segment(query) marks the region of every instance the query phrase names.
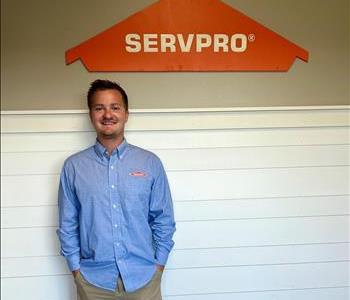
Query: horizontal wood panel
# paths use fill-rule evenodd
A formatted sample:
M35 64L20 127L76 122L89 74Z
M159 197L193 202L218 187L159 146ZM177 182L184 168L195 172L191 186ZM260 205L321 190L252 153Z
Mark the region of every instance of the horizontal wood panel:
M288 109L261 110L219 111L208 111L166 112L137 112L131 113L127 126L127 130L131 131L144 130L180 130L205 129L264 128L309 127L317 127L348 126L349 109L343 107L339 109L322 109L315 107L315 109L304 110ZM92 129L87 112L75 113L45 113L37 114L33 113L25 114L2 114L1 119L2 130L4 133L25 132L63 132L92 131Z
M42 174L46 174L50 175L59 174L61 170L64 161L68 156L72 154L67 152L36 152L34 153L6 153L2 154L2 163L1 170L3 175L21 175L23 174L27 176L31 175Z
M154 151L161 159L167 171L198 170L212 170L246 168L262 168L285 167L308 166L325 166L348 165L348 161L349 145L322 145L317 146L254 147L222 148L188 149L158 150ZM61 170L63 162L73 152L54 152L2 153L2 175L58 174Z
M281 197L313 196L320 195L343 195L348 194L349 188L349 172L348 167L307 167L305 168L265 169L241 170L198 171L180 172L170 172L168 176L174 199L182 200L221 199L244 198Z
M193 170L213 170L228 169L251 168L271 168L286 167L309 166L323 166L348 165L348 154L350 149L348 145L323 145L321 146L298 146L252 147L228 148L222 148L183 150L157 150L156 153L163 161L166 169L170 171Z
M19 176L1 176L1 203L2 207L13 206L21 206L44 205L53 205L57 204L57 198L59 179L59 175L40 175L30 176L23 175Z
M324 263L305 265L263 266L249 267L238 267L174 270L166 270L162 282L162 287L164 296L201 294L224 293L240 293L266 291L268 294L275 290L282 290L307 289L327 287L343 287L347 285L347 273L348 265L345 261L336 263ZM61 275L59 276L50 276L23 278L10 278L2 279L2 286L6 287L3 291L3 295L4 299L14 299L16 296L19 299L46 299L48 295L52 295L52 300L59 299L75 299L74 286L71 275ZM20 285L21 289L17 289Z
M185 268L223 267L226 266L249 266L260 265L283 264L295 264L325 262L345 261L349 259L348 253L349 249L349 243L337 243L335 244L319 244L255 247L201 249L175 250L172 251L166 266L167 270ZM70 274L66 264L65 259L61 256L44 256L40 257L30 257L4 258L1 260L2 268L2 277L48 276L57 275Z
M2 299L6 300L15 299L38 300L42 300L46 299L53 300L76 300L76 291L74 282L72 279L72 275L62 275L60 276L30 277L31 278L25 277L11 278L1 279L1 283L2 289L1 293Z
M175 249L170 255L167 265L167 269L188 268L201 268L205 267L257 265L306 263L313 262L323 262L342 261L349 260L349 243L336 243L332 244L321 244L287 245L256 247L223 248L201 249Z
M162 297L166 300L273 300L309 300L313 299L322 300L349 300L349 287L341 287L339 288L330 288L312 289L294 290L268 291L258 292L236 293L229 293L207 294L180 296L170 296Z
M177 225L177 230L174 237L176 249L207 248L248 246L320 243L348 242L349 220L348 216L333 216L331 217L319 217L297 218L273 219L235 220L230 220L187 222L179 222ZM34 227L31 228L2 229L2 257L16 257L57 255L59 252L57 237L55 231L56 227Z
M9 258L2 258L1 261L2 266L1 275L2 278L22 277L43 276L51 276L56 275L71 274L66 264L64 257L60 256L48 256L46 257L31 257Z
M273 198L261 199L229 200L196 201L178 202L174 202L175 218L177 222L187 221L236 219L253 218L276 218L306 216L315 216L330 215L349 214L349 196L328 196L326 197L311 197L289 198ZM33 207L28 206L24 207L4 207L1 211L1 228L37 227L58 226L58 211L57 206L37 206Z
M331 286L346 286L348 282L347 274L349 265L346 261L337 263L323 263L308 265L262 266L250 267L234 267L199 269L189 269L169 270L166 275L163 285L165 295L175 295L179 293L178 287L181 286L181 294L187 294L225 292L236 292L283 289L295 289ZM198 280L193 280L193 278L198 278Z
M347 195L349 190L349 174L348 167L308 167L304 168L290 168L231 170L207 171L168 172L168 177L174 201L199 200L213 200L243 198L259 198L290 197L333 195ZM1 192L2 207L48 205L53 205L57 204L58 175L18 175L14 176L1 176L2 187Z
M198 130L176 131L144 131L126 132L126 139L131 143L149 149L177 149L223 147L239 147L270 146L293 145L304 145L339 144L349 143L349 127L344 127L326 128L268 128L260 129L256 128L248 129L224 130ZM7 153L7 152L64 151L79 151L86 148L95 142L96 135L95 132L71 132L55 133L50 132L48 133L27 133L1 134L2 147L1 151Z
M319 217L301 218L279 219L238 220L233 220L180 223L177 224L177 233L175 233L176 248L196 248L244 246L290 244L337 242L348 241L349 227L349 216L338 216L336 217Z
M255 218L276 218L306 216L327 215L348 214L349 202L349 196L329 196L325 197L311 197L289 198L274 198L235 200L226 200L199 201L175 202L175 212L176 220L181 221L211 220L230 219Z

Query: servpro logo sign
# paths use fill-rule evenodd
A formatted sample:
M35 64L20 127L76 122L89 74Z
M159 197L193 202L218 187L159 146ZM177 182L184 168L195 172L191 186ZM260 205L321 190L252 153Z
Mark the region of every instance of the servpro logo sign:
M230 36L226 34L214 34L213 36L208 34L188 34L185 38L183 34L144 34L142 35L133 33L126 35L125 42L126 43L125 50L130 53L149 52L173 52L173 53L178 51L184 53L188 53L192 51L197 52L201 52L205 49L210 47L213 52L227 52L231 51L236 53L245 52L247 49L248 37L244 34L234 34Z
M297 58L308 62L308 52L302 48L240 12L218 0L161 0L82 43L66 51L66 63L70 64L77 60L81 61L89 71L287 71Z

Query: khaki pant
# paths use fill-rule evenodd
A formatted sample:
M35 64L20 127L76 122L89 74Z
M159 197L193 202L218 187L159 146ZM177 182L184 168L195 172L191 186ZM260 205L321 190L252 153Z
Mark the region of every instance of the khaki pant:
M143 287L133 292L129 293L125 292L124 286L120 277L118 278L117 285L117 290L114 292L100 288L94 286L87 282L79 272L75 277L75 281L77 289L78 300L162 300L161 293L160 285L161 281L162 271L157 270L149 283L148 283Z

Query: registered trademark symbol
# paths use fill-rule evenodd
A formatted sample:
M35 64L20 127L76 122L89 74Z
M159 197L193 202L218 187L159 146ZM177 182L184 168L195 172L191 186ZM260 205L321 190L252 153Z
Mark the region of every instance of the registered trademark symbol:
M250 42L254 42L255 40L255 34L249 34L248 39Z

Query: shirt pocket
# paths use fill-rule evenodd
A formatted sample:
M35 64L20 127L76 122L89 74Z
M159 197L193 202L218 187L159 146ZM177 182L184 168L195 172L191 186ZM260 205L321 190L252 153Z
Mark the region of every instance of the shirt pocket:
M135 176L128 174L126 178L124 189L126 197L126 201L125 205L128 210L140 209L141 208L144 210L148 210L149 204L149 200L152 188L152 181L149 177L145 176Z
M152 182L150 177L147 173L139 171L132 171L127 173L125 185L125 190L128 195L136 196L149 195L151 191Z

